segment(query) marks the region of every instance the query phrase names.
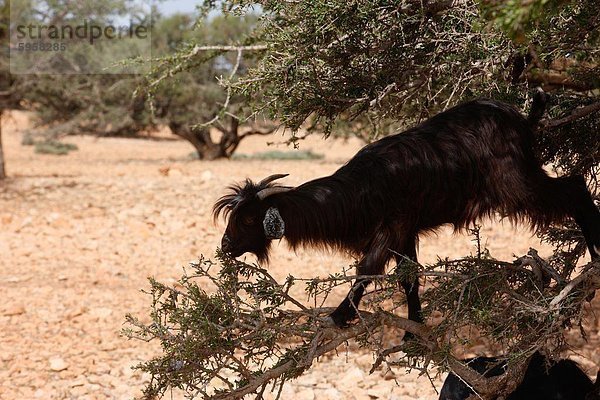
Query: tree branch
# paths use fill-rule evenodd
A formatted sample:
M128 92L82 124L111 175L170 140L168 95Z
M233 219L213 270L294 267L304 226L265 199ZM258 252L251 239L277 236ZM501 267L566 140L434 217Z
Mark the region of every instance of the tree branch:
M211 45L207 46L195 46L190 53L190 55L196 55L201 52L206 51L235 51L239 52L244 51L259 51L268 49L266 45L254 45L246 46L224 45Z
M375 327L384 325L401 329L412 333L420 338L425 346L430 350L431 360L439 363L443 362L444 353L432 339L430 329L422 323L415 322L383 311L373 313L361 312L361 322L346 329L328 327L316 332L315 339L323 338L323 342L314 348L301 360L289 360L268 370L256 377L245 385L233 391L214 396L215 400L238 400L284 375L291 375L298 376L312 365L313 360L327 353L335 350L341 345L351 339L356 338L370 331ZM508 369L506 373L500 376L487 378L472 369L462 362L452 357L448 357L447 362L451 369L464 380L478 393L487 398L502 392L510 393L517 387L521 380L524 370L528 364L528 358L517 362ZM381 353L387 355L395 352L396 348ZM383 357L376 364L381 364Z
M597 88L592 82L582 82L574 80L568 75L564 73L551 70L547 70L541 71L533 68L527 75L526 80L531 85L541 85L545 90L559 88L567 88L579 91L587 91Z
M228 80L231 80L236 74L240 64L242 55L242 49L238 47L237 51L237 55L236 60L234 66L231 71ZM194 126L194 128L203 128L207 127L211 125L220 119L220 113L217 113L212 119L204 123L199 124ZM227 85L227 93L225 101L222 107L222 110L225 111L229 106L230 101L231 97L231 87Z
M251 130L244 132L241 136L240 134L240 139L250 136L255 135L260 135L265 136L270 134L274 132L279 128L277 127L271 127L263 130L261 129L249 129Z
M581 118L593 113L600 111L600 100L599 102L593 103L587 106L576 109L572 111L570 115L559 119L553 120L545 120L541 121L541 125L545 128L555 128L564 125Z

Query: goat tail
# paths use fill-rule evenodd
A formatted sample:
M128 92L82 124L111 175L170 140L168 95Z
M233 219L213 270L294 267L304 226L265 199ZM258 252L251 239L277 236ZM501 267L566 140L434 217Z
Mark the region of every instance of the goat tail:
M539 86L533 96L533 99L531 108L527 118L529 125L533 128L537 127L545 111L548 100L548 96Z

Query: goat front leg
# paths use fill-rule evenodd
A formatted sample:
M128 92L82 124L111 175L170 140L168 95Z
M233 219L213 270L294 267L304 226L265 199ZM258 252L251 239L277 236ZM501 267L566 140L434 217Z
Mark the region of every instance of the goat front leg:
M371 279L357 278L349 292L345 298L336 309L329 316L333 322L338 327L347 327L348 323L357 317L358 313L358 307L367 287L371 283ZM358 275L375 275L383 272L387 259L385 256L385 251L377 250L367 254L359 263L357 269Z
M417 322L421 323L424 321L421 311L421 304L419 296L419 287L420 285L418 276L413 276L411 279L410 273L406 274L402 270L407 262L406 258L413 262L417 262L417 253L416 249L417 237L413 236L410 240L407 240L400 252L395 256L397 273L399 273L405 276L399 283L399 285L404 291L407 299L408 319ZM410 332L406 331L403 338L404 341L412 340L415 336Z
M419 288L420 284L417 276L410 277L410 274L403 273L402 269L404 268L403 264L407 262L406 258L413 262L417 263L417 254L416 247L417 239L415 235L411 239L406 241L399 254L395 256L397 272L405 276L401 281L399 286L404 290L407 299L408 315L408 319L417 322L423 322L423 318L421 312L421 305L419 295Z
M356 318L358 314L358 307L363 296L367 286L371 283L371 280L358 278L354 283L348 294L336 309L329 316L333 322L337 327L347 327L349 322Z

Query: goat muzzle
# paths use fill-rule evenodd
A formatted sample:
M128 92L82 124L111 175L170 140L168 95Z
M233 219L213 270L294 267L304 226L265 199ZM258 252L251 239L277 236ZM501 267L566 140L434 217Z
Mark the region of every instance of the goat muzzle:
M231 253L231 242L228 236L226 235L224 235L222 239L221 246L221 250L225 253Z

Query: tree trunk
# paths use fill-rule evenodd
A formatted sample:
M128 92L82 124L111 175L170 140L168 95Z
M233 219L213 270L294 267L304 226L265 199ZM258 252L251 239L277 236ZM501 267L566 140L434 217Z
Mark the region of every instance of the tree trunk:
M215 160L221 158L230 158L233 154L242 140L251 135L269 135L277 129L277 125L268 126L261 130L260 128L252 128L246 132L240 135L240 123L239 119L235 117L231 117L228 128L223 125L215 127L221 131L222 135L221 139L215 143L210 136L210 130L207 128L203 128L192 130L189 125L171 121L169 124L172 133L186 140L195 147L199 160Z
M0 109L0 180L6 178L6 175L4 157L2 143L2 117L3 113Z
M212 140L208 129L198 129L194 131L186 124L181 124L174 122L168 124L172 132L172 133L188 141L195 148L197 155L200 160L215 160L215 159L227 157L225 150L220 143L214 143Z

